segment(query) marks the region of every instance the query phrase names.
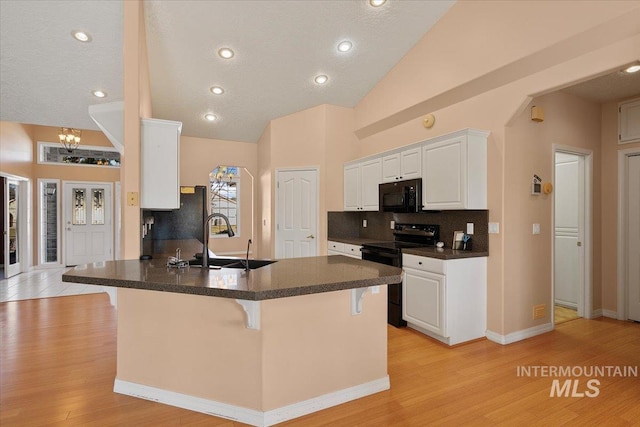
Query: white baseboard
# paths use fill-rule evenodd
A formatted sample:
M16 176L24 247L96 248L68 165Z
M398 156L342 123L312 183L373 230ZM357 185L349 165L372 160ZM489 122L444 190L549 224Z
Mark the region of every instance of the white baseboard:
M385 390L390 388L389 376L380 379L299 402L269 411L260 411L246 408L166 390L116 379L114 383L114 392L186 409L240 422L260 427L266 427L318 411Z
M616 319L619 319L617 311L608 310L606 309L602 309L602 316L609 318Z
M502 335L492 331L488 330L486 331L486 335L488 339L497 343L504 345L510 344L519 341L548 332L553 330L553 325L550 323L545 324L522 330L510 333L506 335Z

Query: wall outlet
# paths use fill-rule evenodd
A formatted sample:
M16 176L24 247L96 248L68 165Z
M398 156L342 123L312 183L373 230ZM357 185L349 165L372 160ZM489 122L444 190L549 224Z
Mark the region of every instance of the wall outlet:
M130 206L138 206L139 204L139 193L137 192L128 192L127 195L127 205Z
M392 220L390 222L390 229L394 230L395 228L395 222L396 221Z
M534 305L533 308L533 319L535 319L544 318L546 313L546 306L545 304L541 304L539 305Z
M466 230L466 234L469 235L473 235L474 233L474 223L467 223Z
M535 236L536 235L540 234L540 224L534 223L532 228L532 232Z
M366 228L367 226L367 221L368 220L364 219L362 221L362 227Z
M491 234L499 234L499 223L495 222L490 222L488 225L488 233Z

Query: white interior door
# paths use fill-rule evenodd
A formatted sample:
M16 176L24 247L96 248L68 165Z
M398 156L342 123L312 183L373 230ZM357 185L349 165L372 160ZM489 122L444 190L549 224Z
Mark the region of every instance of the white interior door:
M5 224L6 236L4 240L4 255L5 277L7 278L15 275L21 273L21 256L24 252L21 247L23 240L20 235L22 226L21 222L24 218L23 211L25 209L24 202L21 198L22 192L20 188L20 181L9 179L5 179L4 194L5 218Z
M65 262L67 266L77 265L109 260L113 259L113 232L112 209L112 187L111 183L65 182L64 187L63 214L65 231L64 232Z
M583 245L584 215L584 158L578 155L563 153L556 153L555 174L555 193L554 266L554 303L576 309L579 315L583 316L582 308L584 280L584 249Z
M640 155L630 156L628 161L627 186L627 214L628 222L627 229L627 262L628 318L636 321L640 321L640 261L640 223Z
M316 169L310 170L299 170L277 171L277 195L276 213L277 217L276 230L276 258L288 258L316 256L318 251L317 246L318 210L318 173Z

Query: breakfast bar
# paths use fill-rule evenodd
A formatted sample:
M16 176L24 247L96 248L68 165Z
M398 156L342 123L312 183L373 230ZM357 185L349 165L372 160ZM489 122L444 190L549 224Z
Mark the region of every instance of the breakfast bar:
M168 268L165 260L146 260L109 261L76 267L63 275L63 281L117 287L118 328L117 333L117 373L113 391L259 426L271 425L390 388L387 370L387 326L386 285L402 281L402 271L398 268L341 256L284 259L249 271L237 268L203 269L196 267Z

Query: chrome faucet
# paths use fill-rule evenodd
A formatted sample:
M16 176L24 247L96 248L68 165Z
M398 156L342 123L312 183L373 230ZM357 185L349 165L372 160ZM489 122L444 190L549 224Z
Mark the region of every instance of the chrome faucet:
M244 261L245 271L249 272L248 271L250 270L249 265L249 256L250 246L252 243L252 239L248 239L246 255L245 262Z
M227 227L227 231L228 237L233 237L235 234L232 229L228 217L222 214L218 213L213 213L208 216L204 222L203 250L202 255L202 268L208 268L208 255L209 251L208 247L209 233L209 223L212 218L217 217L222 218L225 222Z

